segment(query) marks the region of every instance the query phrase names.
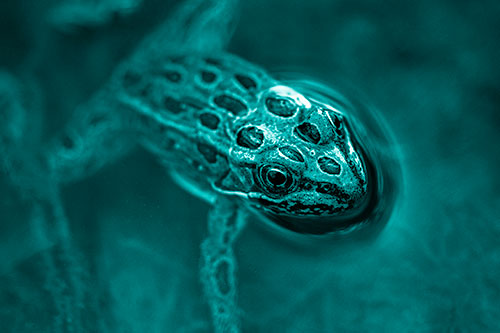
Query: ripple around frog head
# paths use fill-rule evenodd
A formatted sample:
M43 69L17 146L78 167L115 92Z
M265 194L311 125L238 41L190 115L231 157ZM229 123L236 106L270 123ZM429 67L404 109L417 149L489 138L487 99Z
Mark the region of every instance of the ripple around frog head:
M375 238L386 225L396 205L397 198L402 189L402 174L399 147L396 143L390 130L378 111L374 108L361 102L359 98L349 100L343 95L337 91L309 80L291 80L283 83L300 92L313 102L318 101L341 111L345 116L344 123L351 135L351 140L355 149L362 157L366 168L368 188L367 198L363 204L355 213L343 216L301 217L296 217L273 214L258 213L272 228L294 240L345 239L350 240L354 238L362 240ZM334 171L333 166L325 162L324 167ZM292 156L296 156L291 152L286 152Z

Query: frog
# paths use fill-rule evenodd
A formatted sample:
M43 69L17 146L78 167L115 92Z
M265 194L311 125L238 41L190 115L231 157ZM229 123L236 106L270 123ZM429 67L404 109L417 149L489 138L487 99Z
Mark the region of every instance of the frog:
M177 56L148 64L148 69L123 73L123 95L117 98L126 108L135 111L131 121L142 138L142 145L158 157L173 174L179 184L194 194L211 201L218 195L238 198L249 207L272 217L295 218L314 218L352 216L362 207L368 196L368 172L362 156L356 149L342 112L329 105L306 97L291 87L283 85L260 68L233 55L222 54L208 58L199 55ZM337 228L333 226L315 227L313 221L287 225L293 230L304 233L326 233ZM138 82L131 82L133 76Z
M39 197L57 196L59 187L89 176L140 146L155 155L181 187L209 203L207 235L201 246L200 278L216 332L238 332L241 328L241 313L237 300L237 263L234 253L235 242L250 219L256 218L280 232L314 238L346 236L369 227L371 220L367 218L377 205L376 194L380 192L380 178L376 166L355 131L356 122L348 111L320 94L310 94L273 76L263 68L225 50L234 31L239 4L236 0L212 1L186 0L171 17L141 43L130 57L118 65L107 84L85 103L77 107L67 127L29 160L41 177L33 178L31 191ZM52 200L58 211L62 210L59 200ZM5 154L4 161L13 155Z

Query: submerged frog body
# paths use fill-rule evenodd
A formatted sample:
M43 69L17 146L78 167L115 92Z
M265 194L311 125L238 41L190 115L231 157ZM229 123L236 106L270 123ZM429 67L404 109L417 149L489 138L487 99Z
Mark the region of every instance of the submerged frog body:
M377 158L357 134L357 123L348 109L326 97L277 80L261 68L222 51L230 36L231 14L235 7L234 1L213 1L189 0L176 15L140 46L138 52L118 67L107 85L88 102L80 106L65 130L31 160L39 162L42 181L32 178L42 198L45 194L47 179L57 185L87 176L127 153L137 143L155 154L184 188L210 202L212 206L208 219L208 236L201 246L202 256L201 278L213 317L215 329L219 332L237 331L240 326L236 295L236 264L232 247L248 216L248 210L279 227L303 235L346 235L374 224L384 225L393 202L380 194L386 192L391 178ZM68 237L63 225L61 234ZM55 210L61 212L62 208L56 205ZM3 161L13 158L7 154Z

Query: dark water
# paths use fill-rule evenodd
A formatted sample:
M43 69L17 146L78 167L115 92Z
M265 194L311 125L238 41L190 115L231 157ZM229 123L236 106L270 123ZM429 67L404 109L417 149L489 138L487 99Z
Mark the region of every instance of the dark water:
M500 146L500 68L497 63L500 56L500 5L495 1L310 1L258 1L246 2L229 51L275 72L301 73L329 84L360 92L379 110L393 132L398 150L402 153L403 179L397 206L384 232L373 242L355 242L350 245L296 243L262 229L254 218L234 249L239 263L239 302L243 312L243 331L274 332L390 331L411 332L499 332L500 262ZM75 241L88 267L84 288L93 294L81 307L83 330L121 332L201 332L211 330L210 318L198 278L199 246L206 232L207 205L176 186L153 157L140 149L91 177L63 188L62 198ZM69 119L75 106L86 99L107 80L117 62L125 57L151 28L166 17L176 3L150 0L133 13L120 15L73 33L61 33L46 24L47 13L58 1L6 1L0 4L0 67L28 78L35 78L42 90L41 103L45 109L41 136L46 140ZM0 315L2 330L16 332L41 332L58 318L53 318L64 301L52 299L44 284L44 253L59 251L35 236L30 216L31 203L21 198L3 177L0 182L0 270L1 274Z

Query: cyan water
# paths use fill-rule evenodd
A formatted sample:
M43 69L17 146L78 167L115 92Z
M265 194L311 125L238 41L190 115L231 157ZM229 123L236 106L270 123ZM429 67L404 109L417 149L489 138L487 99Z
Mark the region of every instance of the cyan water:
M252 216L233 247L237 263L238 304L242 332L500 332L500 92L499 77L500 5L495 1L306 1L256 0L243 3L229 51L284 78L315 80L331 87L340 87L373 106L377 117L385 120L393 138L385 153L397 155L401 169L395 188L396 203L382 232L369 241L357 238L316 242L286 236L262 226L262 221ZM142 149L137 149L91 176L61 188L61 193L51 202L38 201L18 190L7 171L0 173L0 332L213 332L213 321L199 276L200 246L207 233L208 205L176 185L156 158ZM0 149L3 171L25 167L15 163L18 150L37 151L67 124L75 110L105 83L115 68L155 26L164 21L182 1L138 0L11 1L0 2L0 81L0 130L13 141L3 141ZM12 99L29 112L26 118L1 113ZM14 142L28 132L23 150ZM8 94L12 87L23 87L13 96ZM16 132L15 128L25 128L24 134Z

